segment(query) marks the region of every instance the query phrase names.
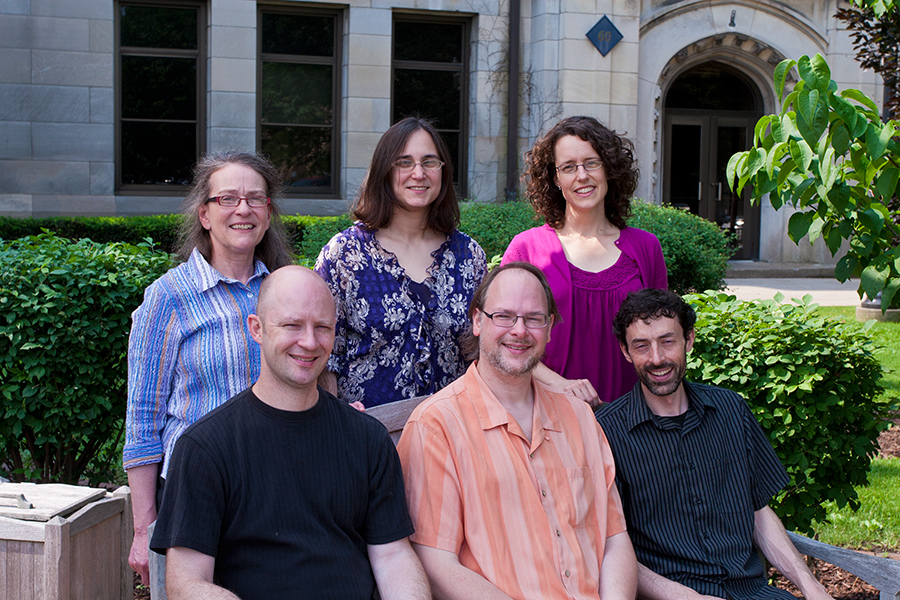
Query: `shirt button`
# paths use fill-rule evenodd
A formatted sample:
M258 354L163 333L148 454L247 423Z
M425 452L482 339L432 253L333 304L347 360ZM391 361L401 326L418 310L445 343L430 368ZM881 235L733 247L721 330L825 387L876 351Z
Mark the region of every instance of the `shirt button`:
M547 497L545 496L547 495L545 490L541 490L541 493L543 497Z
M562 535L561 534L560 530L557 529L556 532L556 534L558 537Z
M532 459L534 458L534 454L533 452L529 455Z
M564 574L565 574L566 577L570 577L570 570L567 569Z
M701 504L701 499L699 497L695 497L694 502L695 500L695 504Z

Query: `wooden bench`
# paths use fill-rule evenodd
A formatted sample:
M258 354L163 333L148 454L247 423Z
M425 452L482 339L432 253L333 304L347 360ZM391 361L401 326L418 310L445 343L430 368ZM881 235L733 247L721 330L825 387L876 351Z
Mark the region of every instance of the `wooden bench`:
M834 546L810 539L792 532L787 533L801 554L822 560L858 577L879 590L881 600L900 600L900 561L868 554ZM366 409L368 414L380 420L388 430L394 443L396 444L411 413L427 396L423 396Z
M868 554L823 543L792 532L787 533L799 552L809 557L816 558L833 565L858 577L879 590L880 594L880 600L900 600L900 561Z

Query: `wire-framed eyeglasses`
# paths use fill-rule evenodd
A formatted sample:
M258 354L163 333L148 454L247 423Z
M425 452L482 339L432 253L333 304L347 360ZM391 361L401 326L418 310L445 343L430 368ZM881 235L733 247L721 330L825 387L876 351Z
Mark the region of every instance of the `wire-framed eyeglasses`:
M215 196L207 199L207 202L216 202L223 207L237 207L242 200L246 201L249 207L254 208L260 208L268 206L271 202L271 198L262 196L245 197L229 196Z
M517 315L510 313L499 311L492 313L488 313L482 310L481 312L490 319L497 327L506 328L514 327L517 321L521 318L528 329L542 329L549 325L550 319L549 315L541 314Z
M562 174L569 175L575 174L579 166L583 167L586 172L594 171L603 167L603 161L599 159L591 159L580 164L568 163L560 166L556 166L557 171Z
M402 158L394 161L393 165L398 171L407 172L414 170L417 165L421 165L425 171L439 171L445 163L435 158L430 158L420 162L417 162L411 159L406 159Z

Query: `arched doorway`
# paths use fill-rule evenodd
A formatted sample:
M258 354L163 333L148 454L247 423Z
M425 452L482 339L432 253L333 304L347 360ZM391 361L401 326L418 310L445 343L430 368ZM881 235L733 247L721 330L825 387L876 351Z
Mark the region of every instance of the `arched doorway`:
M725 172L729 158L735 153L750 148L755 124L762 115L762 100L758 87L738 70L724 63L709 61L688 69L674 80L666 92L664 102L664 131L665 149L663 199L666 203L686 209L717 224L733 235L736 259L755 259L759 257L759 206L752 206L747 191L741 198L732 193L726 181Z

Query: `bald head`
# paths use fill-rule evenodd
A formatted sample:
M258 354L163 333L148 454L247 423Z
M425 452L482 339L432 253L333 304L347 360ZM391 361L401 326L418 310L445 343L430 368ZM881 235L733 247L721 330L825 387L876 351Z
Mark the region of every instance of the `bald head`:
M317 303L323 308L327 305L331 311L333 322L334 318L334 300L329 289L323 279L313 271L305 267L294 265L290 265L278 269L271 273L261 284L256 312L261 320L266 321L266 314L281 301L298 309L302 307Z

